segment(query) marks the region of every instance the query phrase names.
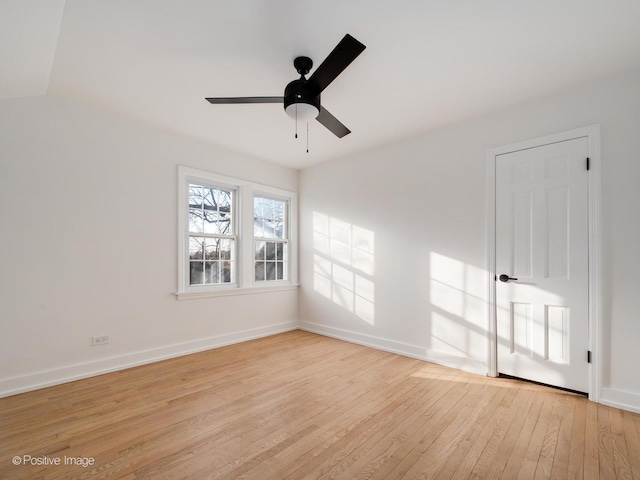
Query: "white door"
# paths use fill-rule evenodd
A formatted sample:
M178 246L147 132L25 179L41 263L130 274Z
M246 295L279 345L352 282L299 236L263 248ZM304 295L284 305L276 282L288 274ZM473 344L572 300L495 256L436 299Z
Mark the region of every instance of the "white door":
M588 139L583 137L496 156L496 277L496 291L498 350L498 372L547 384L588 393L588 184L587 171Z

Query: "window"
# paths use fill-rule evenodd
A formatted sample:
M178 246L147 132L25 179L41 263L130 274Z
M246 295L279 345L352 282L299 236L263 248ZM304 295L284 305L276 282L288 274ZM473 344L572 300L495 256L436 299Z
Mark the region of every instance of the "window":
M178 170L179 186L178 218L179 226L178 249L178 299L290 288L295 288L297 281L297 229L296 224L297 198L295 193L230 177L226 177L186 167L180 166Z
M235 284L236 271L235 250L235 208L233 204L234 197L233 190L207 185L194 184L190 182L188 187L189 191L189 209L188 213L189 221L189 285Z
M287 280L288 265L287 258L288 251L287 228L287 201L261 196L254 196L254 237L255 259L255 282L266 282Z

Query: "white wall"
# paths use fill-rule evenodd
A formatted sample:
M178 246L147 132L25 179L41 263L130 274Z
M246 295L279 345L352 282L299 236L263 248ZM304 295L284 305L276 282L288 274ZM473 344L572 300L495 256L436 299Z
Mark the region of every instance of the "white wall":
M177 164L181 164L295 191L297 191L297 171L290 170L70 102L44 96L0 101L0 334L0 396L103 371L297 327L297 292L260 293L249 300L246 295L179 301L173 295L177 287ZM109 334L112 342L107 346L91 347L91 336Z
M176 302L176 169L181 164L297 191L297 172L49 96L0 101L0 395L295 327L298 317L295 292L263 293L250 299L240 296ZM634 253L640 239L640 72L634 72L559 95L302 171L299 175L301 266L300 316L304 328L483 373L486 369L485 153L487 149L596 123L602 124L602 235L604 351L603 401L640 411L638 296L640 257ZM320 260L318 270L326 269L327 261L343 267L336 278L314 282L314 253ZM111 334L110 346L90 347L91 335ZM325 247L327 222L338 237L333 252ZM355 261L348 265L341 261L355 252Z
M482 373L486 372L487 295L485 225L486 153L488 149L598 123L602 126L602 244L604 352L602 401L640 411L639 338L640 255L636 252L640 237L640 72L634 72L577 88L557 96L479 118L392 145L388 145L302 171L300 178L301 206L300 214L301 268L300 316L303 328ZM347 249L343 244L348 224L366 230L364 237L375 240L373 250L358 230L360 246L352 245L359 258L368 257L361 249L373 251L374 271L365 272L367 264L345 265ZM326 217L335 218L336 251L326 250ZM328 261L340 266L337 278L327 279ZM366 287L358 299L358 286L349 287L356 275ZM359 313L354 300L361 302Z

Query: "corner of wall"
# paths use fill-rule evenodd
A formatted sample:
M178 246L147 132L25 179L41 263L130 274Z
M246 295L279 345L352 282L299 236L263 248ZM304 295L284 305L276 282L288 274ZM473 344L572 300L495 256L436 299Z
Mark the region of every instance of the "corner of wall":
M481 362L467 357L453 355L419 346L378 337L310 322L302 321L299 327L301 330L326 336L337 339L412 358L481 375L486 375L487 371L487 366Z

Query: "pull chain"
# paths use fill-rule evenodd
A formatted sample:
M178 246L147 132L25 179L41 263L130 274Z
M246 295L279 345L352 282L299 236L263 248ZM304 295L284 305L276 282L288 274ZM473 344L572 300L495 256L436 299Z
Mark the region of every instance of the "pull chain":
M309 124L308 121L306 126L307 132L307 147L306 152L309 153Z
M297 140L298 136L297 128L298 124L298 111L297 102L295 105L295 137Z

